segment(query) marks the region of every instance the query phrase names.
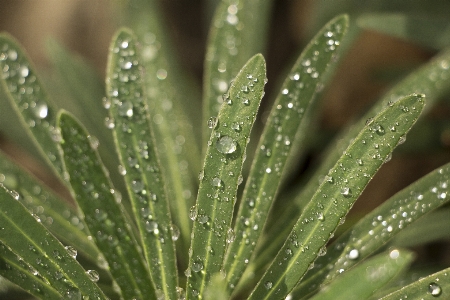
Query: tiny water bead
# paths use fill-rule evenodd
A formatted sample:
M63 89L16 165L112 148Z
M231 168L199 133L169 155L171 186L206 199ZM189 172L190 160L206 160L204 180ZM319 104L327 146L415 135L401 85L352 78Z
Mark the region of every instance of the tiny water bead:
M349 187L345 187L341 189L341 193L343 196L347 198L352 196L352 192L350 188Z
M442 289L437 283L433 282L431 283L430 283L428 287L428 291L432 296L437 297L441 295L442 291Z
M237 144L235 140L229 136L223 135L225 136L220 137L216 142L216 149L220 152L224 154L229 154L234 153L237 149Z
M213 129L217 124L217 118L215 117L211 117L210 119L209 117L207 124L208 128Z
M215 187L222 187L223 185L223 183L221 179L217 177L216 177L212 179L212 185Z
M87 271L86 272L86 273L91 281L96 282L98 282L100 277L98 272L94 270L89 270Z
M273 283L270 281L266 281L264 284L265 288L269 290L270 289L273 287Z

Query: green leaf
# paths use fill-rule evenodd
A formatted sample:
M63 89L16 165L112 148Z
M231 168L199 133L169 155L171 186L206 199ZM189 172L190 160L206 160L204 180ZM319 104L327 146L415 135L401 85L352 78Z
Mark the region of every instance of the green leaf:
M57 175L62 179L62 163L55 139L57 132L55 128L56 116L56 109L50 102L41 84L31 63L24 52L19 45L12 37L7 34L0 34L0 66L1 70L0 84L7 95L7 98L18 115L22 126L26 131L38 149L39 154L53 171Z
M43 281L54 289L60 294L69 299L72 296L86 296L95 299L106 299L106 297L96 284L90 279L89 275L63 245L53 236L48 231L39 221L36 215L34 218L28 211L17 199L20 196L14 191L9 192L2 185L0 188L0 229L0 242L10 251L4 251L8 254L7 259L13 260L11 252L17 255L16 260L18 265L29 267L28 276L37 276L39 281ZM23 267L18 271L25 271ZM18 284L21 282L14 282Z
M249 137L263 93L264 86L266 81L266 68L263 56L259 54L251 58L237 75L226 96L226 100L222 106L209 141L203 170L200 175L200 185L196 207L193 207L191 217L195 219L192 236L191 254L188 272L187 293L187 299L203 294L206 286L212 275L220 271L227 243L233 240L234 234L231 228L231 224L238 185L242 180L241 172Z
M113 182L117 187L124 188L120 175L117 170L118 158L115 152L110 150L114 148L113 138L111 132L107 126L107 112L104 106L106 103L104 83L99 75L83 58L70 52L55 40L51 39L47 44L48 56L53 65L55 71L55 75L52 79L52 84L60 86L63 96L60 96L58 104L63 108L73 113L86 127L90 133L96 136L99 140L100 144L98 149L103 161L108 168L112 171L110 175ZM101 100L103 97L103 104Z
M20 196L19 200L27 209L38 217L43 225L65 243L76 247L79 252L83 254L93 262L97 261L99 252L94 243L88 239L88 234L85 223L78 215L74 207L53 193L44 185L16 165L0 152L0 183L10 190L15 190Z
M419 300L430 300L438 298L441 299L446 299L450 298L450 267L441 271L420 279L415 282L400 289L380 299L383 300L394 300L398 299Z
M174 47L169 40L169 36L164 27L164 18L157 1L130 0L127 6L128 24L138 36L141 47L142 61L145 70L144 79L149 110L151 112L156 145L165 177L172 215L172 220L181 232L177 245L178 263L186 268L191 228L191 223L189 219L189 209L194 204L196 193L195 185L201 165L198 137L195 133L200 127L199 104L200 94L194 82L189 81L183 73L183 68L177 64L173 51Z
M176 299L178 282L172 224L169 205L165 190L165 185L156 151L152 128L146 102L141 75L143 71L140 62L140 54L136 46L136 38L130 30L122 29L115 36L112 41L107 74L107 93L114 96L110 100L110 117L115 120L114 135L117 149L119 153L122 168L133 209L134 217L137 222L144 251L151 277L157 291L161 292L168 299ZM128 78L125 83L123 78Z
M203 120L202 125L208 123L210 119L216 117L223 101L222 97L227 91L231 81L236 75L242 66L250 57L263 50L267 34L270 14L271 0L227 0L219 2L212 20L207 45L206 59L204 63L203 92ZM207 129L203 131L203 140L202 144L205 151L211 130Z
M139 246L132 232L132 226L126 216L119 198L115 197L116 191L112 185L96 150L98 144L74 118L66 112L62 112L59 116L58 123L62 136L61 146L65 167L68 173L75 198L93 239L105 258L107 263L104 267L110 271L111 275L120 288L122 296L126 299L152 297L154 291L147 268L139 250Z
M327 286L324 286L318 294L310 299L319 300L353 300L366 299L376 291L390 281L409 266L414 257L413 253L405 250L400 251L396 249L388 253L383 253L371 258L352 270L343 274Z
M341 272L350 268L379 249L397 234L401 232L416 220L450 200L450 189L448 185L450 177L450 163L423 177L398 193L360 220L349 230L343 234L330 246L326 255L317 259L313 269L298 286L294 292L297 296L309 294L316 289L324 280L328 282Z
M372 118L356 137L329 171L301 215L280 251L252 293L250 299L277 299L285 297L298 283L319 254L325 251L324 247L340 223L370 180L389 156L420 115L424 105L423 95L413 95L402 98L388 106L380 113Z
M364 14L358 17L356 21L359 26L365 29L373 30L396 37L415 42L423 46L438 49L444 48L450 45L450 23L446 17L438 17L435 15L416 15L396 13L379 13L377 14Z
M300 126L306 127L304 123L308 121L304 116L308 114L310 107L316 99L316 95L320 88L324 77L331 64L341 40L344 36L348 23L348 18L343 15L333 20L323 28L304 50L288 75L274 104L258 146L256 156L253 161L251 171L244 190L234 230L236 238L227 250L223 268L227 275L229 289L236 285L242 274L253 252L256 243L264 226L269 210L276 195L288 156L291 151L291 142L295 139Z
M439 240L450 239L450 231L448 230L450 227L450 209L445 208L429 214L418 220L409 226L404 228L394 238L391 243L396 246L405 247L410 247L424 244Z
M416 220L436 208L450 201L450 189L448 185L450 177L450 163L423 177L408 187L399 192L359 221L349 230L340 236L329 248L326 255L317 259L314 267L292 294L299 297L310 293L316 289L323 281L328 282L343 271L347 270L378 250L397 234L401 232Z
M34 268L29 265L20 258L6 246L0 242L0 276L1 276L16 284L35 297L43 299L61 299L62 295L59 293L42 278L38 276Z
M424 93L427 97L427 107L430 108L437 99L450 89L446 79L450 77L450 50L446 50L419 69L408 76L396 85L387 93L356 123L337 135L334 141L330 144L329 149L318 169L313 174L308 176L310 179L306 186L302 186L296 191L291 192L298 195L294 201L298 208L287 207L281 215L285 216L286 220L293 220L288 224L284 224L275 225L265 237L266 243L261 247L263 254L258 255L262 260L278 249L292 227L294 222L292 216L300 208L305 206L305 201L309 201L316 191L320 181L338 159L354 138L362 129L365 125L366 121L384 109L388 104L396 101L405 95L413 91L419 94Z

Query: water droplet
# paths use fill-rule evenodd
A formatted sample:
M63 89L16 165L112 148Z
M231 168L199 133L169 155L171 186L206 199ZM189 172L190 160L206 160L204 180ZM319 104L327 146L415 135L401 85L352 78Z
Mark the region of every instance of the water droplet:
M242 102L244 105L248 106L250 103L249 99L245 98L244 98Z
M133 180L131 183L131 187L133 191L133 192L138 193L142 192L144 188L144 183L141 181L137 180Z
M241 131L241 127L239 123L237 122L233 122L231 126L231 128L237 132L240 132Z
M208 216L203 214L199 214L197 217L197 221L201 224L204 224L208 222L209 221L209 217Z
M42 102L37 104L36 105L33 109L33 111L35 114L39 119L43 119L47 117L48 115L48 105Z
M265 171L266 173L270 174L272 171L272 169L268 167L267 167Z
M65 248L68 253L72 258L76 259L77 255L77 251L74 247L70 246L66 246Z
M224 154L230 154L235 152L237 148L237 143L230 137L225 135L221 137L216 141L216 149L220 152Z
M357 249L353 249L349 252L348 257L349 259L354 260L358 258L359 256L359 251Z
M115 122L114 118L112 118L106 117L105 120L105 126L109 129L113 129L115 126Z
M385 130L383 126L377 123L376 123L372 125L371 130L373 132L379 135L383 135L385 134Z
M204 267L202 261L200 259L196 259L198 260L193 261L191 268L193 272L197 272L196 273L202 270L203 270Z
M203 170L199 172L198 178L200 181L203 180L204 176L204 171Z
M289 92L290 91L286 88L282 90L282 94L285 95L287 95Z
M172 224L171 227L172 235L172 239L173 241L177 241L178 240L180 235L180 231L178 227L176 225Z
M228 243L232 243L235 239L235 234L233 229L231 228L227 231L227 235L226 242Z
M217 118L215 117L210 117L208 120L207 124L208 128L212 129L213 128L217 125Z
M273 283L270 281L266 281L264 284L265 288L269 290L270 289L273 287Z
M441 287L437 284L434 282L433 282L429 284L428 290L431 295L435 297L437 297L441 295L442 291Z
M91 281L96 282L98 282L99 278L99 273L97 271L93 270L90 270L86 271L86 273Z
M343 196L347 198L352 196L352 192L350 188L349 187L345 187L341 189L341 193Z
M321 221L324 221L325 219L324 214L321 212L320 211L317 215L317 219Z
M216 187L222 187L223 185L223 183L221 179L217 177L216 177L212 179L212 185Z
M150 233L159 234L158 223L152 220L148 220L150 221L146 221L145 226L146 231Z
M197 217L197 208L196 206L193 206L190 208L189 217L192 221L195 221Z
M132 117L133 115L133 104L129 101L124 101L118 108L118 112L120 116Z
M123 176L127 174L126 168L124 166L120 165L118 167L119 174Z

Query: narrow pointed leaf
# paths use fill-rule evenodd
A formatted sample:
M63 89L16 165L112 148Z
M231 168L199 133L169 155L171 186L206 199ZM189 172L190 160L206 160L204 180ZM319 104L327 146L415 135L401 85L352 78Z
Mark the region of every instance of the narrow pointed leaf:
M317 300L355 300L366 299L370 296L377 290L382 287L394 278L412 262L414 256L413 253L405 250L400 251L395 249L388 253L382 253L364 262L354 269L342 275L327 286L323 287L319 293L310 299Z
M45 299L53 299L57 300L62 298L62 294L59 293L42 278L38 276L34 268L27 264L6 246L0 242L0 276L7 279L11 282L14 283L35 297Z
M47 95L42 86L31 63L24 52L16 41L10 36L6 34L0 34L0 67L1 71L0 83L14 109L18 115L21 123L37 148L40 156L54 172L58 176L62 179L62 163L58 149L54 139L56 132L55 128L56 116L56 109L50 102Z
M450 240L450 209L445 208L429 214L418 220L397 234L395 238L391 241L394 246L409 247L425 244L436 241L443 240Z
M213 117L216 117L223 101L222 97L228 89L230 82L236 75L242 66L250 57L263 50L269 22L269 13L272 0L226 0L220 2L217 6L211 25L208 40L206 59L204 63L203 108L203 124L207 124L208 120ZM207 129L203 131L203 153L206 149L206 144L209 139L210 134L210 130Z
M110 117L115 120L114 135L128 192L131 200L134 216L138 226L142 243L144 248L144 252L155 288L163 293L168 300L177 298L178 279L177 275L175 251L169 206L160 166L155 147L152 127L147 108L142 82L142 70L135 37L129 30L123 29L116 34L111 45L111 54L108 65L107 94L113 94L117 90L117 95L110 99ZM128 82L123 82L122 78L129 78Z
M36 215L40 219L42 224L62 241L66 244L74 246L89 259L94 262L98 259L99 252L93 241L88 240L88 232L84 221L80 219L74 206L70 205L64 200L58 197L40 182L10 161L7 157L0 153L0 183L10 190L15 190L20 195L19 200L28 210Z
M435 170L399 192L359 221L349 230L340 236L329 248L326 255L317 259L314 268L306 276L293 293L295 296L306 295L317 289L319 284L330 281L337 275L350 268L378 250L397 234L401 232L419 218L440 206L450 201L450 163L442 167Z
M383 300L395 300L399 299L418 300L432 300L437 298L440 299L446 299L450 298L450 267L441 271L420 279L415 282L400 289L380 299Z
M231 224L238 185L242 180L241 173L249 137L261 100L266 79L266 68L263 56L259 54L251 58L239 72L228 92L217 119L210 139L203 170L200 176L200 184L196 206L192 211L192 218L195 219L192 237L191 254L188 271L189 273L186 298L191 300L196 294L203 295L204 290L212 275L219 272L221 268L227 242L233 239Z
M394 149L418 118L424 106L423 95L412 95L401 99L386 108L380 113L372 118L344 152L331 169L306 207L274 260L252 293L249 299L279 299L285 297L297 284L317 257L334 232L336 228L345 216L371 179Z
M16 200L18 196L17 192L8 192L2 185L0 188L0 229L0 242L12 252L22 259L23 259L24 265L28 265L33 273L52 287L60 294L68 298L75 295L91 297L95 299L106 299L106 297L96 284L92 281L78 262L71 255L63 245L36 219L27 210L20 202Z
M390 90L356 123L341 133L336 138L322 163L297 199L296 202L300 204L303 198L309 199L317 188L317 180L326 173L342 152L361 129L367 120L377 114L387 105L394 102L412 92L426 95L427 99L427 109L431 108L438 98L450 90L450 86L447 81L450 76L450 49L444 51L425 65L409 75Z
M365 29L373 30L396 37L412 41L426 47L431 47L437 49L441 49L450 45L450 23L446 17L439 18L434 15L420 15L396 13L380 13L376 14L364 14L358 17L356 21L359 26Z
M285 218L291 221L290 215L305 205L305 201L309 201L317 189L321 178L326 175L329 170L358 133L365 125L366 121L374 116L390 103L393 103L404 96L414 91L419 94L424 93L427 98L427 108L429 109L437 99L446 92L450 90L450 86L447 82L450 77L450 49L443 52L428 63L416 71L412 73L396 85L387 93L356 123L338 135L329 147L329 149L319 167L309 178L311 178L306 185L299 188L295 202L297 206L296 210L289 207L280 215L289 216ZM274 225L271 231L266 237L276 237L272 238L260 248L264 254L260 253L259 257L264 258L277 250L293 226L294 220L287 224Z
M147 267L144 262L138 249L139 246L133 235L132 229L119 198L114 197L116 192L109 179L107 172L99 158L96 148L98 144L74 118L66 112L61 112L58 121L62 136L61 148L64 154L64 164L69 176L75 198L94 241L108 263L107 268L120 288L122 296L126 299L152 297L154 293Z
M116 169L118 163L118 159L115 152L110 150L114 148L112 135L109 129L106 125L111 123L106 122L107 112L104 107L108 103L105 103L105 92L104 83L99 75L93 67L86 62L83 58L72 53L55 40L51 39L47 44L48 56L55 70L55 75L52 84L59 85L63 95L58 103L60 107L71 112L85 125L89 132L97 137L100 143L99 148L99 152L105 165L112 171L110 175L116 187L120 188L124 187L120 175Z
M236 235L236 239L227 250L227 254L224 261L224 268L230 288L236 285L246 266L253 252L256 243L264 226L269 210L276 195L291 147L291 143L295 138L299 128L306 121L304 116L314 101L326 72L335 56L335 52L345 34L349 19L345 16L340 16L333 20L322 29L304 50L288 75L274 104L257 149L257 153L252 165L251 171L244 190L234 230Z
M188 81L181 66L177 64L173 51L174 47L169 40L169 36L163 25L165 20L160 16L164 15L159 8L160 4L156 1L130 0L127 5L129 20L128 24L139 38L142 56L142 63L145 69L144 78L147 100L152 119L156 145L161 163L164 168L164 173L167 186L167 194L170 201L173 222L179 229L181 234L177 242L178 263L186 268L191 228L191 223L189 219L189 209L195 203L196 191L195 183L201 166L198 132L200 116L197 108L199 104L200 93L194 82ZM189 118L193 111L195 117Z

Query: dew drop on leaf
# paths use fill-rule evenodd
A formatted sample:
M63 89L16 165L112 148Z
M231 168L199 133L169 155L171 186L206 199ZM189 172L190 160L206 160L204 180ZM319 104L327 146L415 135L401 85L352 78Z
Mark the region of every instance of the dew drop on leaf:
M212 185L216 187L222 187L223 185L223 183L221 179L217 177L216 177L212 179Z
M65 248L68 253L72 258L76 259L77 255L77 251L74 247L70 246L66 246Z
M273 284L271 281L266 281L264 284L265 288L269 290L270 289L272 288Z
M429 292L432 296L437 297L441 295L442 291L441 287L437 284L434 282L433 282L429 284L428 289Z
M354 260L358 258L359 256L359 251L357 249L353 249L349 252L348 257L349 259Z
M98 282L99 278L99 273L97 271L93 270L90 270L86 271L86 273L91 281L96 282Z
M203 264L200 259L198 259L193 262L191 267L192 271L197 273L198 272L202 270L203 270L204 267Z
M220 152L224 154L230 154L235 152L237 148L237 143L229 136L224 135L217 140L216 145L216 149Z
M350 188L349 187L345 187L341 189L341 193L343 196L347 198L352 196L352 192Z

